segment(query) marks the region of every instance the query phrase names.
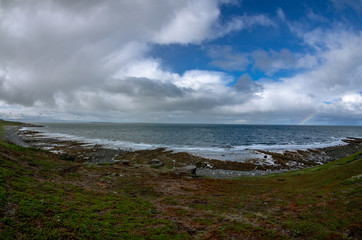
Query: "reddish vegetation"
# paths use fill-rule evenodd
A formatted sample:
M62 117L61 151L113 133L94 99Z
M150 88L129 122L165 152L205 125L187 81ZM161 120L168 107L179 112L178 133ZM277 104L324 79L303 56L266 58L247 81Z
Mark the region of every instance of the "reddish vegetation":
M69 158L48 152L14 146L0 141L0 184L0 203L2 204L0 228L0 237L11 236L15 238L111 238L117 236L121 238L177 239L361 239L362 235L361 229L362 223L360 216L362 157L361 151L351 156L313 168L270 176L241 178L237 179L211 179L173 170L167 167L153 168L145 161L143 165L141 160L104 165L91 165L78 162L69 153ZM167 157L174 156L172 152L158 151L139 154L145 157L154 158L154 154ZM180 158L189 160L188 165L197 158L181 153ZM125 156L134 154L125 152Z

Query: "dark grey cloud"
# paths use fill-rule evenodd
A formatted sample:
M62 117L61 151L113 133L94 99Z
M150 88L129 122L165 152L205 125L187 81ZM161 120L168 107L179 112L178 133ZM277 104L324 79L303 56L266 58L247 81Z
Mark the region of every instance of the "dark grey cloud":
M207 53L212 60L211 65L218 67L225 70L236 71L243 71L247 68L250 63L249 54L245 53L239 53L234 50L231 46L212 46L208 48Z
M224 70L235 71L243 71L247 69L249 65L253 64L253 68L260 70L264 72L269 75L271 75L281 70L303 67L300 63L298 66L298 57L288 49L281 49L280 51L276 51L272 49L266 51L262 49L258 49L252 52L253 53L239 52L235 51L231 46L212 46L208 48L207 53L212 60L210 64Z
M212 121L216 119L234 119L248 114L250 121L261 116L277 118L277 113L290 118L311 112L330 112L336 115L361 116L362 97L358 88L361 77L362 33L349 31L340 27L326 31L319 29L307 32L300 27L297 35L303 43L313 50L313 55L292 53L289 49L275 50L257 50L251 53L238 52L228 46L214 46L207 49L213 65L221 69L236 71L244 70L254 59L254 68L263 71L270 76L283 69L304 69L293 76L275 81L263 79L256 82L247 75L241 76L233 87L234 78L226 73L197 70L190 70L181 74L165 69L161 60L152 58L147 54L154 44L197 44L254 26L277 27L275 21L264 15L253 15L236 16L229 22L220 21L220 5L228 1L206 0L192 1L157 0L157 4L148 0L126 1L110 0L106 1L86 0L69 1L57 0L0 0L0 114L14 118L32 117L89 120L88 116L94 119L161 121L169 119L189 119L197 121ZM289 23L280 9L278 14L280 22ZM347 1L348 6L354 6L355 2ZM333 102L326 106L325 101Z
M196 91L192 88L180 87L171 82L145 78L128 77L124 79L112 79L108 81L102 89L106 94L102 93L97 96L108 96L109 93L119 95L128 99L133 108L129 109L124 108L120 108L117 110L137 112L141 111L166 112L173 112L196 113L207 112L217 107L221 107L235 102L234 94L234 90L230 88L230 95L225 95L217 94L212 90ZM103 100L96 100L99 102L104 102L104 98ZM245 94L248 90L244 89Z
M194 90L190 89L177 87L176 85L171 82L165 82L142 77L129 77L125 79L113 79L105 83L104 90L111 93L117 93L124 94L131 97L163 99L166 98L180 98L185 96L188 92L192 92Z
M262 85L259 84L251 79L251 77L247 74L243 74L237 81L234 87L237 91L246 94L253 94L257 92L261 92L263 89Z
M287 49L281 49L279 52L271 49L268 52L262 49L257 49L259 50L256 50L251 54L255 62L254 63L253 68L266 72L268 74L272 74L280 70L293 68L296 66L297 60L297 59L291 51Z
M107 79L111 78L119 69L133 61L143 57L148 48L147 43L154 41L155 36L179 13L180 9L188 8L192 1L178 1L160 0L157 5L147 0L136 1L118 1L114 0L104 1L27 1L17 0L13 1L1 1L0 8L0 73L2 85L0 92L0 99L7 102L30 106L39 101L54 103L54 95L58 92L70 92L80 88L100 85ZM199 20L212 22L218 20L213 19ZM212 3L217 7L215 0L207 0ZM166 31L163 36L167 40L168 35Z

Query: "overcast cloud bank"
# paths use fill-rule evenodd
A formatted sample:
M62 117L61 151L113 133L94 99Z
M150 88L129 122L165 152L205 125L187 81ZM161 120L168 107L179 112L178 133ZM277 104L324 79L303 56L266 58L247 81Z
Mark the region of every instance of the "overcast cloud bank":
M161 0L156 3L147 0L139 1L20 1L4 1L0 2L0 116L4 118L21 119L41 119L108 121L261 123L283 123L296 124L308 115L317 114L321 123L335 123L362 124L362 33L339 23L327 28L303 29L303 25L292 24L281 8L276 8L274 15L246 15L234 16L227 21L222 19L221 7L234 2L213 0L187 1ZM219 68L219 70L188 69L179 74L166 67L162 59L152 57L148 54L154 45L206 45L214 40L235 32L250 31L254 28L276 28L288 25L308 51L297 51L285 48L273 50L256 47L252 52L238 52L228 45L211 45L204 51L210 58L210 64ZM247 71L263 71L265 77L254 79L246 72L236 78L227 71ZM277 77L279 72L292 69L290 76Z

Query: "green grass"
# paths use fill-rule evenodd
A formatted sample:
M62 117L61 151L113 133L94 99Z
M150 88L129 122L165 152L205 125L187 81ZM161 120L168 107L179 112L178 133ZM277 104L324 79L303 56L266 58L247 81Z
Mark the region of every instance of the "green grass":
M362 195L362 150L347 157L321 166L269 176L242 178L231 180L219 180L207 178L193 178L176 176L171 173L162 173L155 169L132 168L115 164L98 166L81 164L62 160L57 156L48 152L35 149L19 147L0 140L0 239L166 239L362 239L361 201ZM122 172L122 177L113 177L112 172ZM0 132L4 125L17 123L0 122Z
M79 180L79 175L70 175L60 178L60 170L75 165L58 159L49 153L32 149L24 148L0 141L0 206L2 210L0 216L0 239L48 239L65 238L88 239L108 239L112 238L133 239L168 239L172 238L181 239L188 238L184 233L177 233L177 225L167 220L155 218L154 212L155 208L150 202L143 198L131 195L123 189L117 189L117 191L107 191L103 192L98 189L81 187L73 182ZM1 121L0 125L5 126L6 122Z
M3 127L9 125L20 125L20 123L8 121L3 121L5 120L0 119L0 138L3 134Z
M17 149L18 153L25 154L18 159L6 159L1 155L0 160L0 201L1 207L4 211L1 216L0 233L0 239L14 239L18 238L37 239L72 238L85 239L106 239L119 237L124 238L141 239L145 237L155 239L170 239L171 236L180 237L185 236L176 232L177 228L172 222L155 218L153 214L154 208L151 203L140 197L132 196L120 188L117 192L101 192L93 189L89 190L72 184L73 176L53 181L58 178L57 169L65 167L69 163L57 162L52 162L44 158L45 153L40 154L36 151L24 149ZM0 143L1 148L8 145Z
M219 186L226 193L223 198L209 200L208 209L217 209L226 216L241 211L246 215L256 213L254 220L263 226L269 225L273 228L282 228L289 232L292 238L302 238L325 239L332 238L341 239L349 237L362 236L360 228L362 221L359 204L362 198L361 178L355 177L360 175L362 171L362 150L348 157L317 167L270 176L240 179L229 185ZM203 197L207 199L211 199L208 195Z

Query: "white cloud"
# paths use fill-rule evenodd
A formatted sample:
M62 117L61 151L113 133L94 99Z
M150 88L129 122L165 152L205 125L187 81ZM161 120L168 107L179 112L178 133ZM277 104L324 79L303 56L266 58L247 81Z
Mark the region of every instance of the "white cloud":
M349 94L351 95L346 95L341 98L342 102L345 106L345 108L349 111L357 112L358 113L362 113L362 98L361 94Z
M270 18L265 15L260 14L256 15L248 15L238 16L234 17L231 21L223 25L219 25L217 29L215 31L214 37L221 37L235 31L238 31L256 26L272 27L276 27L277 26L275 22Z
M272 19L265 15L260 14L254 15L235 16L231 21L221 24L219 21L220 13L219 6L221 2L228 3L230 1L202 0L197 1L190 1L179 11L175 15L171 22L162 28L160 32L157 33L153 41L157 43L163 44L178 43L182 44L195 43L200 43L205 40L213 39L224 36L232 32L250 28L254 26L276 27L277 25Z
M317 22L320 23L324 23L329 21L329 20L322 16L317 14L311 10L309 8L309 10L307 14L307 18L311 21Z
M159 66L158 60L143 58L149 49L149 45L159 35L163 40L169 22L183 25L185 38L178 38L180 43L191 43L201 41L209 36L211 25L218 20L218 2L213 0L197 1L180 1L160 0L157 5L146 0L134 1L121 1L111 0L106 2L92 1L38 1L34 2L20 1L2 1L0 7L0 73L0 98L9 103L31 106L39 100L55 106L59 99L59 92L69 96L80 89L87 89L96 88L109 78L123 76L149 77L157 79L173 78L172 73L163 72ZM192 25L197 29L192 30L189 25L188 19L193 19ZM184 19L186 23L182 23L184 15L195 17ZM168 43L177 41L169 39ZM182 26L176 26L179 31Z
M286 17L284 11L280 8L278 8L277 11L277 16L280 20L284 22L286 19Z
M317 57L319 58L320 66L314 70L305 74L306 82L304 84L317 87L328 95L332 95L349 91L357 91L362 89L356 89L360 82L362 71L362 49L359 47L362 43L362 32L353 33L340 29L336 29L332 31L326 31L322 32L320 31L308 33L306 41L318 50ZM317 37L322 35L324 37L316 41ZM322 92L318 91L319 95Z
M336 8L341 10L348 7L358 12L362 12L362 1L360 0L330 0L334 5Z
M224 92L225 86L227 84L231 81L232 81L232 78L227 76L226 74L220 72L216 72L196 70L192 70L185 72L182 77L175 82L175 84L182 87L186 87L190 88L194 90L202 90L218 92Z
M1 72L0 81L0 98L5 102L30 106L40 101L54 106L57 101L55 94L61 92L69 94L79 89L85 89L96 88L109 78L129 76L168 80L174 79L176 74L163 70L158 59L144 58L152 43L160 43L164 44L177 43L185 44L202 42L203 40L215 38L219 27L219 5L231 2L227 1L208 0L194 1L190 0L184 1L161 0L156 3L147 0L131 1L123 1L111 0L106 2L92 1L41 1L31 2L19 0L17 1L2 1L0 7L0 68ZM244 18L249 25L258 24L268 24L268 19L258 15L254 21L252 16Z
M55 118L62 119L101 120L106 117L112 121L127 120L161 121L191 119L198 121L218 121L240 119L246 121L291 118L297 119L311 112L333 115L361 116L361 93L360 82L362 74L362 34L338 27L328 31L318 29L299 35L310 51L304 54L294 53L287 49L266 51L261 49L252 53L255 61L254 67L271 75L283 69L299 69L298 73L291 77L280 79L276 82L265 80L253 81L249 75L242 75L237 81L226 73L193 69L178 74L164 67L162 60L147 56L153 44L198 44L227 34L256 26L276 27L276 23L265 15L250 15L236 16L229 22L221 22L219 6L226 1L209 0L193 1L158 0L158 4L147 0L131 1L32 1L0 1L0 115L10 118ZM226 46L212 49L208 52L213 60L212 64L222 69L233 70L245 70L250 61L249 53L236 53ZM282 21L286 21L284 12L279 8L278 15Z
M342 113L346 116L353 116L357 121L361 122L362 110L361 94L362 90L361 80L362 74L362 49L359 47L362 43L362 33L355 33L339 29L335 29L327 31L314 31L307 34L306 41L310 46L319 50L314 57L307 55L307 58L312 58L314 62L313 67L291 77L286 78L282 78L277 82L270 81L258 82L263 86L264 90L258 94L259 97L247 102L228 108L231 114L242 113L257 116L272 114L277 114L280 116L288 115L291 119L294 115L301 118L307 114L318 112L320 116L338 116Z
M211 36L212 27L217 21L219 17L220 13L218 8L218 4L216 0L200 0L198 1L187 1L186 5L182 9L175 13L174 17L167 25L162 28L160 32L155 33L154 42L162 44L179 43L183 44L192 43L199 43L207 38Z

